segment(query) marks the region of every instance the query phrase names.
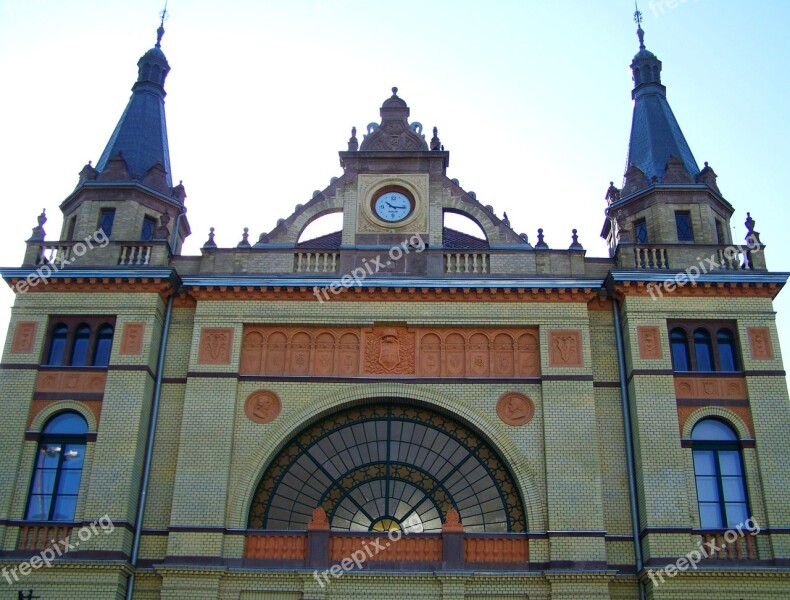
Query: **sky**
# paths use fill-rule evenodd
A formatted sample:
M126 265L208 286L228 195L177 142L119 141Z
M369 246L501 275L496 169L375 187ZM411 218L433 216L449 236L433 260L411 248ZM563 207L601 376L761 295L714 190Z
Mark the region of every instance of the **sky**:
M568 248L574 227L589 256L607 256L601 233L609 181L622 186L632 111L630 62L638 47L631 1L433 0L388 2L368 0L228 0L221 2L170 0L162 46L172 69L166 81L166 106L173 180L185 183L191 235L183 252L196 255L214 226L219 247L235 246L248 226L252 242L341 173L337 152L345 149L353 125L363 132L395 85L428 135L434 125L451 157L448 175L501 216L505 210L515 230L526 233L534 244L540 226L550 247ZM47 240L57 240L61 223L59 205L76 186L80 169L91 159L95 165L127 102L137 74L136 60L155 42L162 0L0 0L0 70L5 88L0 96L0 161L2 216L0 266L19 266L37 214L47 208ZM743 240L747 210L755 217L771 271L790 271L790 237L787 233L788 188L782 184L788 167L790 128L786 110L790 93L785 43L790 3L783 0L642 0L646 46L661 59L668 99L700 166L707 160L716 172L721 193L734 207L733 240ZM790 347L790 290L783 291L775 303L784 348ZM0 287L0 333L4 338L14 294L5 286Z

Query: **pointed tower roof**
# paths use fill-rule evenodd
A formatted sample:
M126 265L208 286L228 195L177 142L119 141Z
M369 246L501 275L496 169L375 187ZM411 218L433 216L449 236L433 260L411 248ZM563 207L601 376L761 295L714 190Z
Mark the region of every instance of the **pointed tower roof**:
M157 31L157 40L155 46L146 52L138 61L138 78L132 89L132 95L96 166L100 179L115 178L108 173L101 177L110 163L122 158L125 164L129 179L143 179L153 167L164 172L166 185L172 189L171 171L164 105L165 92L164 83L170 68L166 58L161 49L161 40L164 33L163 21Z
M634 85L632 93L634 108L629 146L627 170L632 172L634 166L642 172L647 185L653 182L664 183L694 182L700 171L688 144L666 98L666 88L661 83L661 61L645 47L641 13L637 10L634 17L638 25L639 50L631 63Z

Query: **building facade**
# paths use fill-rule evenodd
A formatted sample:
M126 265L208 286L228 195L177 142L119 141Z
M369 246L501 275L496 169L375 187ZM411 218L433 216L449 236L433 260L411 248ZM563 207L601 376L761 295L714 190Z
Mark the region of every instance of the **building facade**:
M2 597L272 600L322 599L563 600L724 598L729 600L790 598L790 464L786 447L790 408L772 303L788 276L768 271L763 244L750 216L741 241L730 237L733 207L720 193L712 167L699 168L667 101L659 59L645 48L643 29L632 65L634 113L623 189L611 185L601 204L609 257L588 257L573 230L568 249L531 241L445 174L450 159L435 130L424 133L395 87L379 109L381 119L339 153L344 174L256 240L246 229L237 247L217 248L212 231L198 256L181 253L189 230L184 186L172 180L163 105L168 66L160 41L141 57L131 99L97 164L83 167L77 186L60 205L64 225L56 241L45 240L43 213L28 242L23 266L1 271L17 295L3 355L0 490L0 557ZM342 213L342 230L308 240L305 227L331 213ZM478 236L448 227L447 214L464 216L481 229Z

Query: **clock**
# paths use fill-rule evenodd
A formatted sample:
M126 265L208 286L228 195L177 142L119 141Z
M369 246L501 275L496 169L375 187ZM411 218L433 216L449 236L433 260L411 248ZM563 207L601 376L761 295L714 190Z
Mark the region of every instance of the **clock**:
M390 189L374 196L373 205L373 209L376 216L383 221L390 223L396 223L404 220L411 214L414 208L414 201L411 196L403 191Z

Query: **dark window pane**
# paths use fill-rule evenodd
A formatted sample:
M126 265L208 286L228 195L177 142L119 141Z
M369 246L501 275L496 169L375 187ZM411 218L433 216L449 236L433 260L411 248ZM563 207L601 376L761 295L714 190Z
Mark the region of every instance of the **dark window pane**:
M70 220L66 237L67 241L73 239L76 223L76 216L72 216Z
M37 521L49 520L49 513L51 502L51 495L43 495L31 494L28 505L25 519Z
M717 244L722 245L726 244L726 239L724 235L724 231L722 222L717 219L716 222Z
M720 471L723 476L742 476L740 455L737 450L725 451L718 451L719 459L719 463Z
M103 231L106 237L110 236L112 232L113 225L115 213L115 209L102 209L100 214L99 225L99 229Z
M93 363L94 366L108 366L111 352L113 336L113 330L112 326L106 325L100 328L98 333Z
M693 235L690 214L686 212L676 212L675 215L678 241L693 241Z
M720 501L717 477L713 476L698 476L696 479L698 500L701 502L718 502Z
M727 503L725 507L727 519L727 527L736 527L748 520L749 516L748 506L744 503Z
M722 477L722 484L724 496L724 500L727 502L746 502L746 497L743 480L740 476L736 477Z
M733 429L723 422L717 419L711 418L700 420L695 426L692 431L692 439L696 441L737 441L737 436Z
M156 222L153 218L145 217L143 223L141 234L141 241L147 241L152 240L156 226Z
M57 443L47 444L42 443L39 450L36 463L36 468L49 468L56 469L60 461L61 444Z
M694 341L696 364L696 370L701 371L713 371L713 357L710 333L706 330L701 328L694 331Z
M31 492L38 495L45 494L51 494L54 490L54 486L57 473L57 469L42 469L36 471L34 474L31 486Z
M718 348L720 369L723 371L737 371L737 366L735 351L734 336L728 329L721 329L717 335L717 344Z
M84 366L87 362L90 339L90 328L86 325L81 325L76 331L72 348L71 363L72 366Z
M64 325L58 325L53 329L47 361L47 364L51 366L59 366L63 364L66 346L66 339L68 331L67 327Z
M635 223L635 237L637 242L643 244L648 244L648 234L646 222L645 220L640 220Z
M673 329L670 335L671 349L673 367L675 371L690 371L691 367L689 357L687 338L684 330L680 329Z
M59 496L63 494L76 496L78 494L81 477L81 470L66 470L62 471L58 484L58 488L57 492ZM737 500L737 498L733 498L733 500Z

